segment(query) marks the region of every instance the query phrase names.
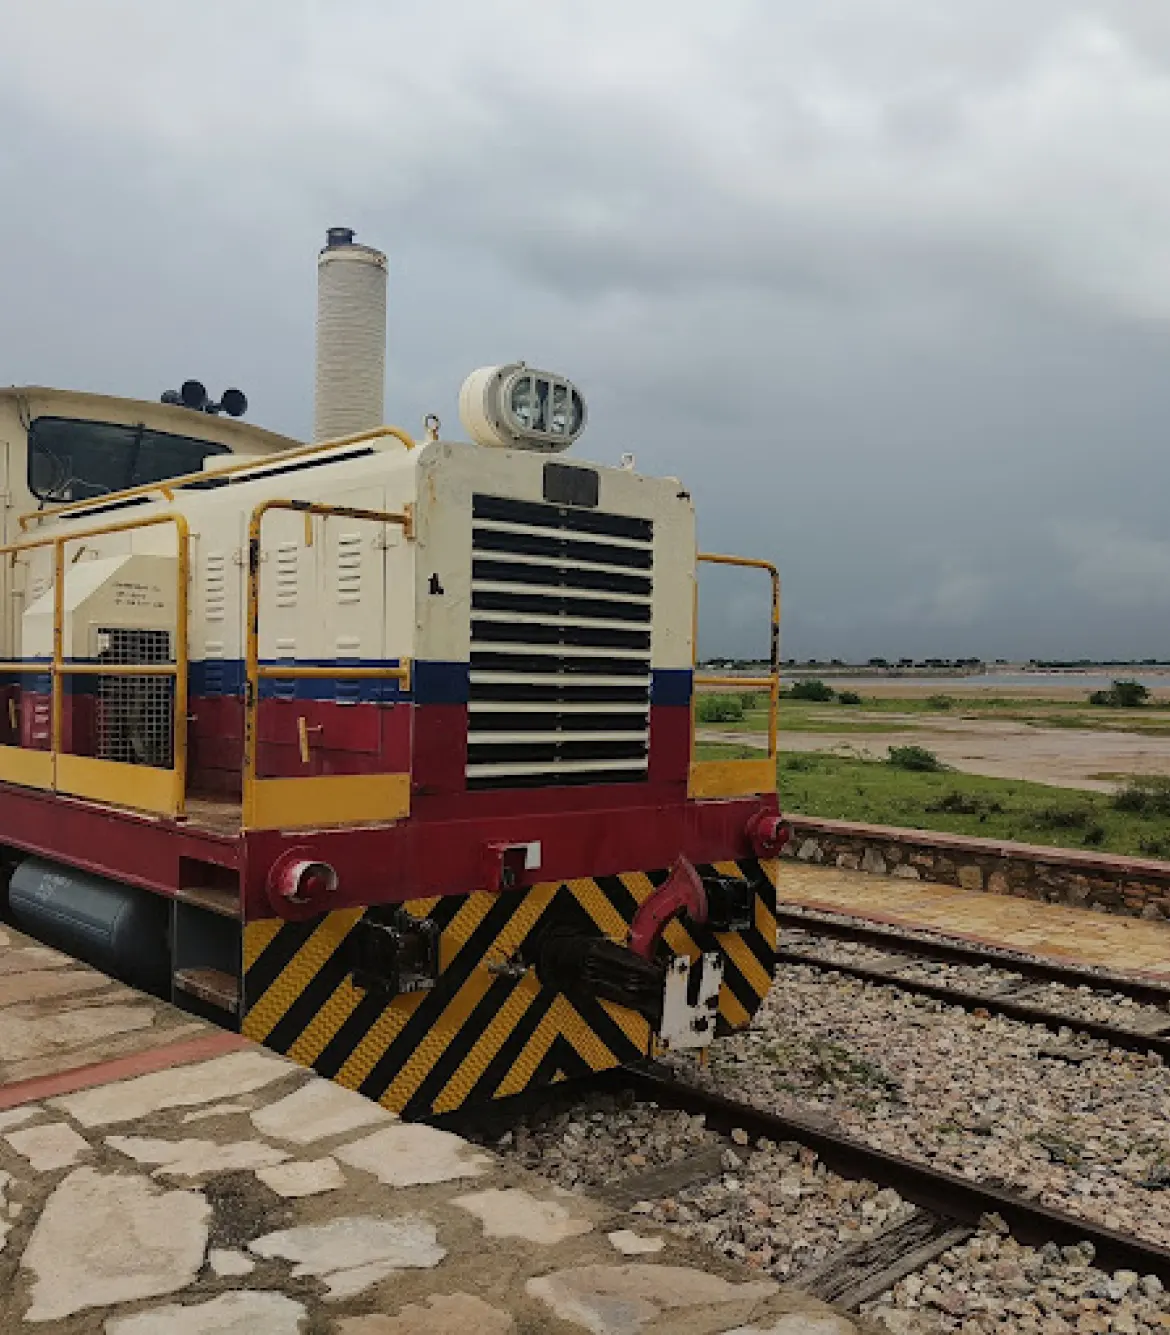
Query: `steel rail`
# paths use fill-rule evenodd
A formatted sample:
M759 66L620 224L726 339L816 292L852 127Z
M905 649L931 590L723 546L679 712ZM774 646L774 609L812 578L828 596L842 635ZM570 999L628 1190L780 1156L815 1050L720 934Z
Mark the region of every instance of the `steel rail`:
M835 972L877 985L896 988L912 994L922 995L969 1010L982 1010L1026 1023L1041 1025L1056 1032L1066 1029L1129 1051L1155 1053L1170 1062L1170 1034L1131 1029L1054 1010L1006 995L977 991L911 978L870 965L843 963L794 950L782 950L777 953L777 963L806 965L826 972ZM1166 1014L1166 1027L1170 1030L1170 1014Z
M1035 1247L1050 1242L1066 1247L1088 1240L1095 1246L1095 1265L1104 1270L1128 1269L1170 1281L1170 1248L1121 1233L1094 1222L1035 1202L1009 1190L880 1150L803 1117L762 1110L677 1081L648 1064L639 1068L625 1067L601 1077L606 1083L657 1104L703 1116L709 1129L727 1135L738 1128L753 1140L796 1141L814 1150L829 1170L851 1179L866 1179L895 1189L903 1199L937 1216L976 1228L986 1226L984 1215L997 1214L1018 1241Z
M1111 991L1148 1004L1170 1005L1170 984L1129 975L1094 971L1091 966L1079 967L1039 958L1033 955L1020 957L1012 953L1010 946L986 947L939 937L918 937L911 932L932 930L927 928L899 929L856 919L845 921L812 917L809 913L835 912L828 908L801 912L780 906L775 915L778 925L833 939L868 944L893 953L907 954L937 962L970 965L988 965L1040 982L1056 982L1076 987L1089 986L1096 990Z

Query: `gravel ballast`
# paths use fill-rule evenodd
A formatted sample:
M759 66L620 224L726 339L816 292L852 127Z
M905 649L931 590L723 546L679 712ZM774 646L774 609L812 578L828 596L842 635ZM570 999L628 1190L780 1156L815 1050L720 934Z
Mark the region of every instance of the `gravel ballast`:
M784 965L751 1030L713 1044L706 1069L680 1057L675 1074L738 1100L807 1116L814 1111L842 1132L876 1147L1006 1187L1042 1203L1164 1245L1170 1240L1170 1072L1155 1054L1123 1052L1073 1035L988 1015L801 965ZM729 1144L688 1114L606 1098L510 1133L501 1148L563 1185L594 1189L722 1144L721 1172L666 1197L633 1204L642 1220L708 1243L725 1255L790 1282L850 1241L864 1239L913 1212L895 1191L831 1174L809 1149L790 1143ZM1103 1273L1092 1266L1092 1248L1023 1247L991 1226L906 1278L865 1308L871 1318L898 1332L1170 1332L1170 1299L1155 1276ZM1087 1009L1108 1006L1114 1023L1138 1009L1126 1000L1064 989Z

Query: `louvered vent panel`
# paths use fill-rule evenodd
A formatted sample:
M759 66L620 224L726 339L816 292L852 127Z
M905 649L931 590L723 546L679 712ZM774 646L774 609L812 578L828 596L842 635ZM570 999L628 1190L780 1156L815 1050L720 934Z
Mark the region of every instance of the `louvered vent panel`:
M206 559L205 580L205 616L208 621L223 621L225 616L226 592L226 556L222 553L209 552Z
M276 606L281 607L295 607L297 603L300 546L296 542L285 542L278 545L276 551Z
M358 533L340 534L337 543L337 601L342 604L351 604L359 602L361 597L362 557L362 534Z
M471 663L467 781L472 789L644 781L648 765L653 573L653 525L651 520L476 494L473 500Z

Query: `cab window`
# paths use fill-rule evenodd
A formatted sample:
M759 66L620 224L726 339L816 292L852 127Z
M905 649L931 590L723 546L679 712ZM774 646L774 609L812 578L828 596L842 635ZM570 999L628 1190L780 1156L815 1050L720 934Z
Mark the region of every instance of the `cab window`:
M28 430L28 479L31 492L44 502L64 502L81 500L198 471L207 457L231 452L224 445L155 431L144 427L56 418L37 418Z

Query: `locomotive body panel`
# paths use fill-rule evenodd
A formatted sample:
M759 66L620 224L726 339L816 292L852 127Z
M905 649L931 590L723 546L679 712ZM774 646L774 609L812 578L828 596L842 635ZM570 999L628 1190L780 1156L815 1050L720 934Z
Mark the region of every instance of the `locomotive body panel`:
M664 1042L696 1047L748 1023L769 985L776 949L774 756L754 785L725 774L709 798L694 793L692 702L697 551L693 503L680 482L524 450L430 441L419 447L391 430L261 459L30 515L11 552L12 659L0 668L0 846L100 878L105 899L154 893L169 900L172 995L399 1111L424 1116L655 1054ZM78 877L62 900L84 904L88 883Z

